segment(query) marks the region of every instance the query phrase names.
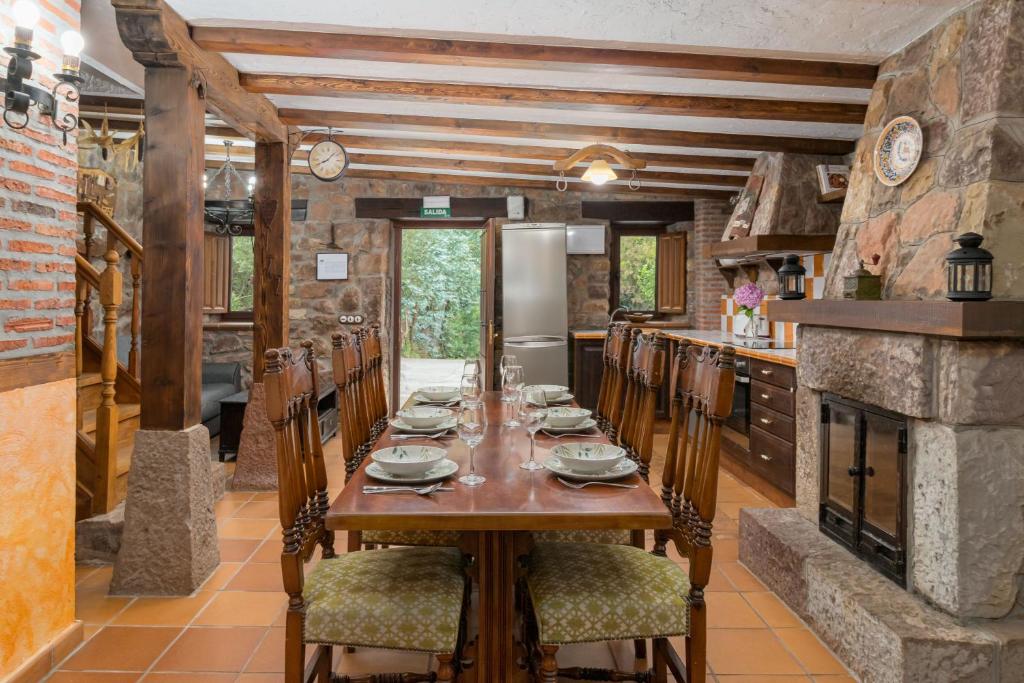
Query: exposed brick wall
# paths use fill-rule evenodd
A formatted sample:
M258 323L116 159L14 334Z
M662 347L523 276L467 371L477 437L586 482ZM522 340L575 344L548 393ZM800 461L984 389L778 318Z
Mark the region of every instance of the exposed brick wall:
M61 140L46 117L41 121L34 116L28 128L19 131L0 124L0 359L70 350L74 336L74 263L76 226L75 201L78 162L76 140L70 137L67 147L60 146ZM53 86L52 73L60 68L59 36L66 30L79 28L79 3L75 1L50 0L40 4L42 17L35 31L34 47L43 57L34 64L33 80L48 88ZM12 0L0 0L0 42L10 44L13 38Z
M727 201L707 200L696 200L695 205L694 240L695 266L693 296L696 302L695 325L696 329L718 330L720 325L721 295L727 291L727 284L712 259L705 258L703 254L707 245L721 240L728 220L732 212L732 207Z

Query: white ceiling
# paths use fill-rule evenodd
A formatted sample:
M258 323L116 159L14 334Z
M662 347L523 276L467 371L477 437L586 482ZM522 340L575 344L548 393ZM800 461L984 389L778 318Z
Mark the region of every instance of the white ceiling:
M166 0L192 25L267 28L546 44L612 47L878 63L972 0L429 0L374 0L370 2L307 0ZM865 104L871 92L865 89L767 84L658 76L576 72L554 68L500 68L397 63L381 61L236 54L224 55L240 72L615 91L836 102ZM528 106L498 106L376 98L267 95L278 108L472 118L672 130L855 140L861 133L861 125L684 116ZM586 143L529 138L487 138L469 135L362 129L344 132L351 135L458 140L580 148ZM630 151L737 156L751 156L754 152L620 145ZM438 169L390 167L394 169L438 173Z

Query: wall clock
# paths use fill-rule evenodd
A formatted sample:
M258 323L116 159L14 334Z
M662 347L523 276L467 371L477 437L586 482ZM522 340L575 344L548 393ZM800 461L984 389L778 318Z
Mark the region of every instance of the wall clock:
M923 145L923 138L920 126L916 120L908 116L899 116L888 123L883 130L876 144L874 152L874 164L876 176L880 182L887 186L896 186L906 181L916 169L921 156Z
M308 165L311 172L317 179L327 182L335 181L345 173L349 163L349 159L346 151L343 146L330 138L317 143L311 149L308 156Z

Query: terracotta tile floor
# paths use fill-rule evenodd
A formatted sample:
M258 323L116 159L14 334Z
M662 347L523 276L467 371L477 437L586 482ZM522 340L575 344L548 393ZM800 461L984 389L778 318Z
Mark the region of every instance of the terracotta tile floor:
M52 683L205 682L269 683L282 680L285 596L281 588L276 498L275 494L230 492L216 506L222 563L195 595L183 598L107 598L111 567L77 567L77 617L85 623L86 640L47 680ZM721 478L714 539L716 560L707 594L709 625L708 653L710 680L719 683L848 683L855 680L797 616L737 561L738 510L742 507L767 507L772 503L725 472ZM361 650L349 655L336 650L337 669L347 673L427 670L428 655ZM632 643L612 643L562 648L560 664L633 668ZM333 498L344 477L336 440L327 447ZM652 463L652 480L660 482L660 457ZM664 452L664 437L659 435L657 452ZM681 638L675 645L682 652ZM335 547L345 547L340 538Z

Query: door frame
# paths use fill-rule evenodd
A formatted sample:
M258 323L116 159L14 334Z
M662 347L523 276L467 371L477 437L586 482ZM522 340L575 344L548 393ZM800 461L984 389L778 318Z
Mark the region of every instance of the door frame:
M447 220L441 219L392 219L391 223L392 309L390 330L391 334L391 357L390 402L392 414L399 409L401 342L400 328L402 261L402 241L403 229L449 229L482 230L484 243L481 261L481 326L481 341L485 340L481 352L485 365L483 369L485 391L492 389L492 374L495 334L494 329L496 273L495 268L496 238L496 221L492 219Z

